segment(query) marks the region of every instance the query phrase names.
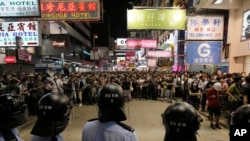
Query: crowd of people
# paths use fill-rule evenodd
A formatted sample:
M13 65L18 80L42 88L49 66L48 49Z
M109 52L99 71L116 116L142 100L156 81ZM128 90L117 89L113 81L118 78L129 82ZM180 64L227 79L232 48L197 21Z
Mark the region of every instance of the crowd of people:
M5 99L9 96L13 97L13 100L19 101L23 105L28 105L29 114L33 114L38 115L38 120L32 131L34 140L38 140L42 136L53 136L49 139L62 138L58 134L63 131L67 124L68 116L71 106L81 106L84 104L92 104L97 103L99 109L98 118L88 121L83 130L82 136L84 141L89 140L98 140L98 136L93 135L91 130L96 131L103 125L102 132L105 133L106 129L117 134L110 138L108 133L106 139L112 139L116 140L121 138L132 141L137 140L136 134L132 128L120 122L127 119L123 109L124 104L134 99L145 100L160 100L165 101L171 104L173 108L165 111L162 115L164 123L168 132L166 132L165 140L179 140L174 136L183 133L175 129L192 132L192 136L189 141L195 141L196 132L199 128L200 119L197 113L199 110L209 112L209 116L211 123L210 127L213 129L221 129L219 122L222 110L226 110L230 113L235 112L239 107L250 104L250 76L245 73L229 73L218 71L214 73L210 74L202 72L143 72L136 71L128 72L104 72L100 73L94 72L84 72L86 73L73 72L66 75L56 71L52 76L46 73L30 73L25 75L19 76L13 71L2 76L0 84L1 86L1 96ZM58 110L52 111L54 105L51 103L57 104L53 99L54 96L64 96L60 99L66 98L66 104L58 102L59 105L65 105L63 111ZM54 121L60 119L58 127L64 127L55 132L47 132L46 127L56 129L57 127L43 126L46 125L52 125L57 126ZM192 131L189 126L181 127L176 127L178 122L185 124L188 122L192 123ZM181 110L186 108L183 114L189 117L193 117L191 121L186 118L180 117ZM59 112L58 116L62 114L62 117L53 118L57 112ZM14 128L18 124L11 126L11 132ZM173 102L178 99L184 102ZM215 116L215 125L213 122ZM174 111L175 115L170 112ZM196 126L193 128L194 122Z
M206 111L208 106L207 103L207 90L212 87L215 82L219 82L221 84L220 97L220 105L223 110L228 110L231 112L244 103L249 103L249 98L248 94L249 88L247 84L250 78L244 73L229 73L218 71L212 74L201 72L150 72L141 71L119 72L83 72L85 73L76 72L68 73L67 75L60 72L56 72L52 74L44 73L29 73L25 75L19 76L13 71L4 75L0 79L0 93L11 93L19 97L28 105L30 114L35 114L36 107L35 105L42 96L50 92L57 94L58 93L63 93L69 97L73 105L81 106L84 104L94 104L96 101L96 95L100 87L111 82L119 84L123 88L123 92L126 97L127 103L133 99L148 100L148 99L157 100L162 100L171 103L176 99L180 99L189 103L194 106L197 110Z

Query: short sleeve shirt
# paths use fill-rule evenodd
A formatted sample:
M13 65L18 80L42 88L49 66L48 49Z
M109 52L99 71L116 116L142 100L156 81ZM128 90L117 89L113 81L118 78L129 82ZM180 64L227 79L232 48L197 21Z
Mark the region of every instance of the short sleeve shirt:
M95 121L90 121L85 124L82 131L82 141L121 141L138 141L136 133L123 128L115 122L112 121L103 123L98 120L93 120Z

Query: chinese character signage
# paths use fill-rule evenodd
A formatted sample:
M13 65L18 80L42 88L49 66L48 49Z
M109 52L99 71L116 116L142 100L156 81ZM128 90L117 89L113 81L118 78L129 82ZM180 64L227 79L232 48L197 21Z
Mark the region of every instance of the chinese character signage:
M127 29L177 29L184 30L186 25L186 10L180 9L134 9L132 10L127 10Z
M15 17L36 17L40 16L40 8L39 0L28 0L24 1L18 0L0 0L0 17L6 17L4 18Z
M39 46L39 36L38 27L38 22L36 21L20 21L18 22L0 22L0 46L16 46L16 36L17 36L21 37L22 41L21 45L19 46Z
M224 19L224 17L222 16L190 16L192 17L188 17L187 26L187 40L223 40Z
M94 20L100 20L100 4L99 0L55 0L51 1L45 0L40 0L41 4L41 20L87 20L85 21Z
M222 41L206 41L208 42L200 41L186 41L186 63L189 64L196 64L200 65L213 64L217 64L221 63L221 57Z

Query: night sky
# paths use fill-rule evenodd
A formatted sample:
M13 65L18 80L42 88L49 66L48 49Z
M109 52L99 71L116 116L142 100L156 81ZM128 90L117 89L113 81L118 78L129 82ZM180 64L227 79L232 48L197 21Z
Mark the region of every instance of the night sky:
M111 37L115 39L118 38L126 38L127 36L127 27L126 14L128 2L128 0L104 0L104 5L103 3L104 11L104 16L103 21L96 23L92 23L91 26L92 35L94 34L98 35L98 39L96 39L95 44L97 46L108 46L108 39L109 33ZM110 33L109 30L109 26L110 28ZM109 23L110 20L110 25Z

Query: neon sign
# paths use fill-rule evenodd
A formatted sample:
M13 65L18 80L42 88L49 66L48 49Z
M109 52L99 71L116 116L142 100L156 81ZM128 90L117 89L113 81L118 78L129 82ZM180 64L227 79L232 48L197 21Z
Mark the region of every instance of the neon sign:
M41 0L41 16L42 20L73 20L71 19L78 20L100 20L100 4L99 0L59 0L51 1L45 0Z

